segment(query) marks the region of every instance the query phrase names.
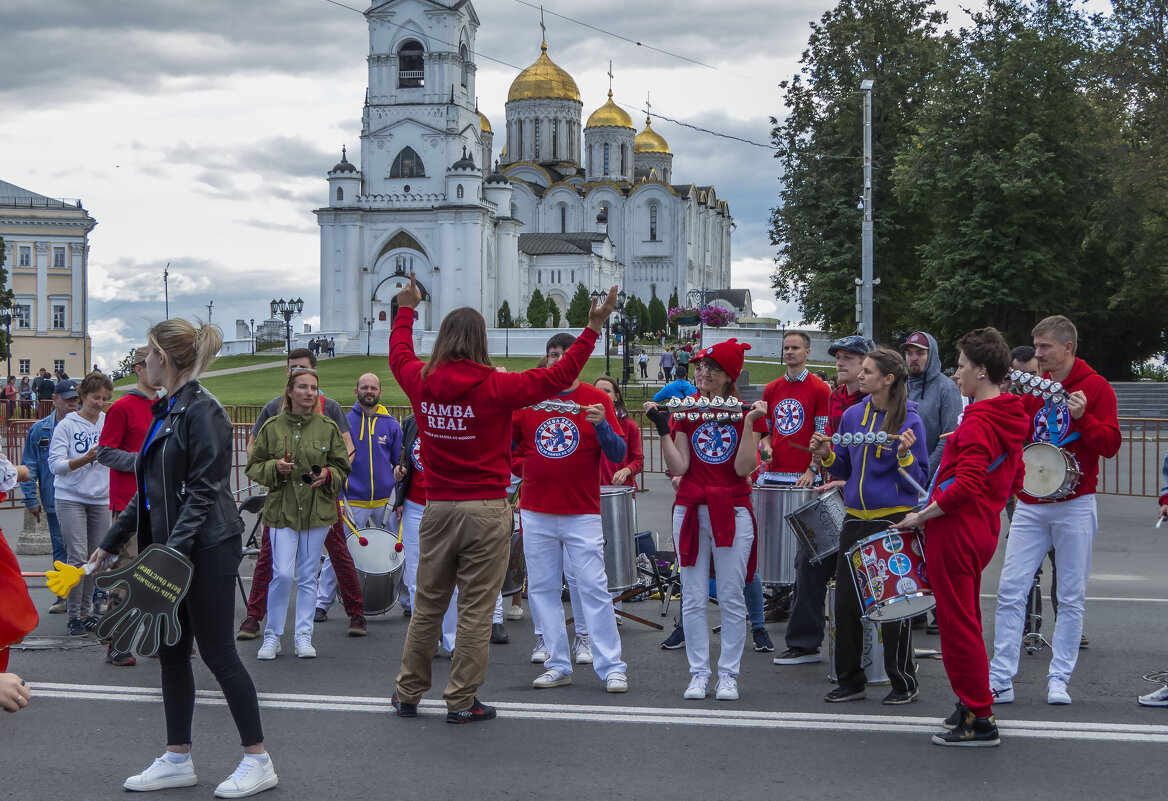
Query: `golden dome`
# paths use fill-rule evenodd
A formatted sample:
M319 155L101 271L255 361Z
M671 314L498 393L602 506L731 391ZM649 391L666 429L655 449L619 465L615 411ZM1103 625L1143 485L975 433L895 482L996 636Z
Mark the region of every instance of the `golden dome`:
M487 133L493 133L490 123L487 117L479 111L481 131Z
M541 54L536 62L521 72L513 82L508 93L508 102L527 99L564 99L580 101L580 95L577 84L569 74L553 62L547 55L547 42L541 44Z
M636 135L634 142L634 153L657 153L670 154L671 152L667 143L659 134L652 130L649 119L647 117L645 129Z
M606 126L634 129L629 115L612 101L612 90L609 90L607 102L593 113L588 119L585 128L601 127Z

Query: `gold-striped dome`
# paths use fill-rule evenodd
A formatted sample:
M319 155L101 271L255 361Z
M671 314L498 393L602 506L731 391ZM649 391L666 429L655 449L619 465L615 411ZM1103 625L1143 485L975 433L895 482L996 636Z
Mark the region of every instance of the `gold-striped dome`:
M527 99L564 99L580 101L579 89L574 79L547 56L547 46L545 41L541 46L541 54L536 62L521 72L513 82L508 93L508 102Z
M664 138L652 130L649 119L647 117L645 129L637 134L634 140L634 153L654 153L671 154L670 148Z
M481 131L485 133L493 133L490 122L486 116L479 111Z
M607 102L593 113L588 119L585 128L604 127L620 127L634 130L630 116L612 101L612 90L609 90Z

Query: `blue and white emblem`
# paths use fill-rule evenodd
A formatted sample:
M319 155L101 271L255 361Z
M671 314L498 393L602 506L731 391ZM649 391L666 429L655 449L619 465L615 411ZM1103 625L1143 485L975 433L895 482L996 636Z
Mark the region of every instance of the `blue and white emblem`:
M410 453L412 463L415 469L420 472L424 472L423 465L420 456L421 449L420 442L420 437L416 437L412 445Z
M901 577L908 575L912 569L912 562L904 553L896 553L888 558L888 568L894 574Z
M691 443L694 451L700 460L709 464L722 464L728 460L734 455L738 441L738 433L733 425L720 425L715 422L706 422L697 428L691 436Z
M805 417L804 409L799 401L791 398L786 398L781 400L776 404L774 412L774 421L775 429L781 434L787 436L794 434L802 427Z
M535 431L535 445L540 454L549 458L562 458L571 454L578 446L580 439L579 429L571 419L566 417L554 417L544 421Z
M1064 403L1040 408L1034 416L1034 432L1033 441L1038 442L1052 442L1050 426L1050 417L1054 418L1055 436L1053 440L1059 442L1064 441L1069 433L1071 418L1069 411Z

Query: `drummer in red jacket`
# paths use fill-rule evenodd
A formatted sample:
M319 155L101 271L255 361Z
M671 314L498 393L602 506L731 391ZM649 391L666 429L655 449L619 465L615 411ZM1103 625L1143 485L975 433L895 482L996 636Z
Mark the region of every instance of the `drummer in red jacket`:
M958 343L960 352L956 374L962 395L973 399L945 447L929 503L921 512L908 515L900 524L905 529L924 524L926 561L937 608L943 662L958 701L955 713L944 724L950 731L932 737L935 744L959 746L997 746L999 742L989 687L989 666L984 644L980 608L981 573L996 552L1001 514L1008 497L1020 491L1023 474L1021 454L1028 429L1028 419L1018 396L1002 393L1000 385L1010 365L1010 351L1002 335L994 328L982 328L966 334Z
M1069 397L1063 403L1026 394L1021 399L1030 421L1031 443L1047 443L1072 457L1081 476L1076 480L1068 469L1064 495L1056 498L1040 498L1021 491L1010 530L1000 582L995 627L994 654L990 667L990 684L996 703L1010 703L1014 700L1013 677L1017 672L1028 596L1036 568L1053 545L1058 576L1058 613L1052 643L1052 659L1048 669L1048 704L1071 704L1067 686L1078 657L1082 631L1086 585L1090 571L1092 546L1098 523L1095 493L1100 459L1115 457L1121 443L1115 392L1106 380L1075 355L1078 333L1073 323L1063 316L1042 319L1031 332L1042 376L1060 382Z

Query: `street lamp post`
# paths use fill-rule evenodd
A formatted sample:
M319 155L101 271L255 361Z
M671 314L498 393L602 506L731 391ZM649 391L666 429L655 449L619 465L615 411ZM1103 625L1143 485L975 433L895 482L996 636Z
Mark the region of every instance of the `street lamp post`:
M623 339L624 343L623 372L623 376L622 385L626 387L628 382L632 376L631 346L633 333L637 328L637 317L633 317L625 316L623 320Z
M11 308L4 308L0 313L0 320L5 325L8 376L12 375L11 361L12 357L12 343L11 330L12 312Z
M286 353L290 353L291 349L291 327L290 323L293 318L298 316L302 313L304 303L302 299L298 298L294 300L273 299L270 304L272 318L283 317L286 325Z
M872 174L872 99L874 80L866 79L861 82L861 90L863 94L863 187L862 203L863 207L860 295L861 321L860 333L876 342L876 334L873 309L873 290L876 283L873 274L873 242L874 236Z
M605 370L605 375L611 375L610 364L610 322L606 318L605 325L605 357L606 361ZM618 293L616 305L615 305L612 313L620 315L623 311L627 295L622 291ZM595 291L590 294L594 305L607 297L599 291ZM625 350L627 354L628 347L626 339Z
M373 322L372 317L364 317L362 323L367 330L367 357L371 356L371 334Z
M255 322L254 318L249 320L249 328L251 347L251 353L254 355L256 351L255 326Z

